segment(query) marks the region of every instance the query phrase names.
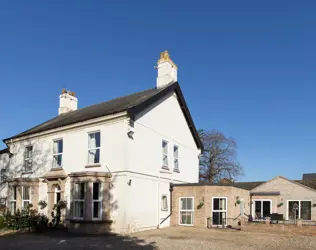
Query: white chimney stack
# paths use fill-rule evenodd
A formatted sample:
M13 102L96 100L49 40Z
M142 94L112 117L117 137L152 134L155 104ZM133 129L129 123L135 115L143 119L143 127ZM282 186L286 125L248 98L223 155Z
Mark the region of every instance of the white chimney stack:
M176 82L177 80L177 70L178 70L177 66L170 58L168 51L165 51L160 53L160 58L157 63L158 74L157 81L157 88L163 87L164 86L170 83Z
M70 111L74 111L77 110L78 106L78 100L76 97L74 92L66 91L68 90L64 89L63 88L62 93L59 97L60 102L59 109L59 115L66 113Z

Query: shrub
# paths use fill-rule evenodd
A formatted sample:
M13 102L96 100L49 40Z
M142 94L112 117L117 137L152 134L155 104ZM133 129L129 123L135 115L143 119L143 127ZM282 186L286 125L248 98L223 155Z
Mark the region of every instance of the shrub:
M0 229L2 229L6 227L5 221L3 216L0 216Z
M5 217L5 221L8 227L15 230L30 227L47 227L48 221L48 217L43 214L38 214L36 210L32 209L33 205L29 203L29 206L21 211L19 209L13 214L7 212Z
M57 227L61 221L61 210L66 208L67 206L67 201L65 200L63 201L61 200L58 202L59 203L54 205L53 210L51 213L52 217L53 217L52 221L52 225L55 227Z

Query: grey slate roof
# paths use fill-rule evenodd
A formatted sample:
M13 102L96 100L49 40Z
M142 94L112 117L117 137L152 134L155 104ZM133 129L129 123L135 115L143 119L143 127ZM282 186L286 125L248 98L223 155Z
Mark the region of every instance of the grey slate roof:
M259 182L239 182L221 183L211 183L205 182L195 183L177 184L172 185L174 186L230 186L247 190L251 190L260 185L264 183L263 181L261 182L257 181Z
M10 153L9 148L5 148L5 149L0 150L0 155L7 153Z
M307 174L303 174L302 180L316 180L316 173L305 173Z
M183 111L189 127L195 140L197 147L203 150L203 146L201 142L191 116L178 83L169 84L164 87L150 89L114 99L94 105L73 111L57 116L43 123L25 131L9 138L2 140L5 141L20 137L42 132L81 122L126 111L131 118L133 118L139 113L155 102L169 93L175 91L179 97L179 102Z
M249 191L257 187L266 182L267 181L258 181L254 182L241 182L221 183L211 183L205 182L195 183L177 184L173 184L173 186L230 186L247 190L249 190ZM294 180L294 182L296 182L305 186L313 189L316 190L316 179L314 180L305 180L307 181L299 180Z

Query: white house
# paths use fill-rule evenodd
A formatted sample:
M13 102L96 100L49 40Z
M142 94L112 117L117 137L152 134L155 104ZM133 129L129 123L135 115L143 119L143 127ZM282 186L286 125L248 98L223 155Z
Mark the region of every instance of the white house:
M45 200L48 206L42 211L50 215L53 205L60 200L67 200L67 208L64 217L69 230L94 233L107 231L111 225L111 230L117 232L126 232L169 226L170 202L169 187L171 183L191 183L198 182L198 157L203 148L177 79L177 67L170 58L168 52L161 52L157 65L158 72L157 87L77 110L78 100L75 93L64 90L60 96L59 115L37 126L4 140L8 148L0 152L0 167L3 176L0 195L12 212L31 203L40 211L38 201Z

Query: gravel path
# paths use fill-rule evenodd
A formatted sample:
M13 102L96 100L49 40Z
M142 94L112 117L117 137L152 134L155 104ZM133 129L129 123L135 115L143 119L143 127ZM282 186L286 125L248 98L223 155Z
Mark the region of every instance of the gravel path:
M293 249L297 250L302 249L316 249L316 237L292 236L252 233L236 231L215 229L203 229L179 227L175 228L168 228L135 233L128 235L100 236L74 235L66 232L38 234L34 233L15 233L0 236L0 249L58 249L145 249L149 250L156 249L168 249L172 250L199 249L244 249L242 250L254 249L258 250L262 249L266 250L271 249L284 249L289 250Z
M263 249L265 250L270 249L284 249L288 250L293 249L297 250L302 249L316 249L316 237L298 236L289 236L272 234L250 233L238 231L214 229L203 229L179 227L177 228L170 228L141 232L132 235L135 236L139 239L143 240L147 243L154 242L159 249L170 249L174 250L179 249L233 249L244 249L242 250L254 249L258 250Z

